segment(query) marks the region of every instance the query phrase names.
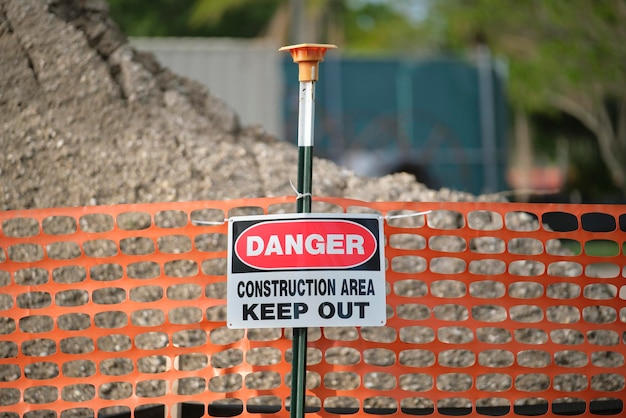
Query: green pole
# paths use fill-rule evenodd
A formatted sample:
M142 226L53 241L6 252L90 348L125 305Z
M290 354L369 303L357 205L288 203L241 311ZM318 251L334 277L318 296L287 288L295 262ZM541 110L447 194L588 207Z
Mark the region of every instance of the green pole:
M298 213L310 213L312 204L312 187L313 145L306 145L307 128L313 138L314 94L314 81L300 82L300 103L299 112L304 114L299 114L298 143L298 179L297 183L298 191L297 209ZM306 374L306 365L308 338L308 328L293 328L292 359L292 375L291 418L300 418L304 416L305 406Z
M323 60L326 50L330 48L337 48L333 45L317 44L302 44L280 48L290 52L294 61L299 64L299 79L300 83L299 96L298 145L298 179L297 184L298 190L297 213L310 213L312 204L312 175L314 134L315 84L318 78L318 63ZM291 396L291 418L303 418L305 413L306 369L307 349L307 327L297 327L293 329Z

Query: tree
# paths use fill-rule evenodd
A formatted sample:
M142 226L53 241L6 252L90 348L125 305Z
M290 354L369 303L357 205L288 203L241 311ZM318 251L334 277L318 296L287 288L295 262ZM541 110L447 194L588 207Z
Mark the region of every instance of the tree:
M191 14L190 23L194 26L214 24L222 19L227 14L245 10L252 5L264 4L273 7L274 15L268 20L264 30L259 32L256 36L264 36L273 40L278 44L308 42L323 42L341 45L343 51L364 54L394 53L400 51L411 51L425 45L419 27L404 13L414 0L395 0L386 2L367 0L195 0Z
M610 172L613 183L626 195L626 49L623 45L626 34L626 2L622 0L522 0L442 0L433 3L432 26L448 46L457 48L485 41L495 53L504 55L508 59L510 72L509 94L513 104L519 111L562 111L578 119L596 138L602 158Z
M208 37L228 37L249 38L258 36L275 13L274 0L260 0L252 3L247 7L238 9L225 10L217 20L203 22L199 24L191 24L194 4L197 0L108 0L112 18L118 23L125 34L129 36L143 36Z
M328 38L337 38L341 32L341 17L345 9L345 2L338 0L233 0L195 0L191 11L190 20L191 25L195 27L208 23L216 23L230 11L240 11L248 8L255 4L264 3L266 7L270 6L274 10L274 14L267 24L264 35L273 39L278 43L292 42L297 43L308 41L313 42L328 42Z
M412 51L422 49L428 42L419 26L408 17L407 10L415 0L396 0L385 2L373 0L154 0L108 0L112 17L127 36L220 37L231 37L246 38L265 37L271 39L278 45L303 42L329 42L341 46L342 53L376 54Z

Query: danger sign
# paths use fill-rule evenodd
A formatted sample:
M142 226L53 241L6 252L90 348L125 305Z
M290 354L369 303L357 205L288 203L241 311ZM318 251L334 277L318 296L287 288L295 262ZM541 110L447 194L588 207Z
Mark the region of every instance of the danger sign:
M227 307L227 323L230 328L251 328L333 326L380 326L386 323L386 295L384 269L382 219L379 215L359 214L292 214L280 215L234 217L229 220Z

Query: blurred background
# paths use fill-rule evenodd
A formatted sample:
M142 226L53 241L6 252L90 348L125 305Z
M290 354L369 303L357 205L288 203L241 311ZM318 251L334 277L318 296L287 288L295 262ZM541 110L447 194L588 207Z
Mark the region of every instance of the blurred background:
M474 193L503 192L510 200L583 203L626 203L626 46L626 0L553 0L531 1L503 0L109 0L111 14L138 49L153 52L162 64L181 74L205 83L211 93L223 99L238 112L244 124L261 124L270 134L295 143L297 124L297 69L288 55L276 52L279 46L304 42L333 43L340 48L327 54L316 90L315 153L368 176L407 170L431 188L447 187Z

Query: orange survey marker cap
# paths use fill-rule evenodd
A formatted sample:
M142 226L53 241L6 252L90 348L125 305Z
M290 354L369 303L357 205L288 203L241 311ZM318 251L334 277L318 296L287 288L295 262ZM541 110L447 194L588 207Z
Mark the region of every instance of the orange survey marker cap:
M327 50L337 48L337 45L327 44L304 43L295 45L281 47L278 51L288 51L292 54L293 61L299 65L299 81L318 81L318 72L319 62L324 61L324 56Z

